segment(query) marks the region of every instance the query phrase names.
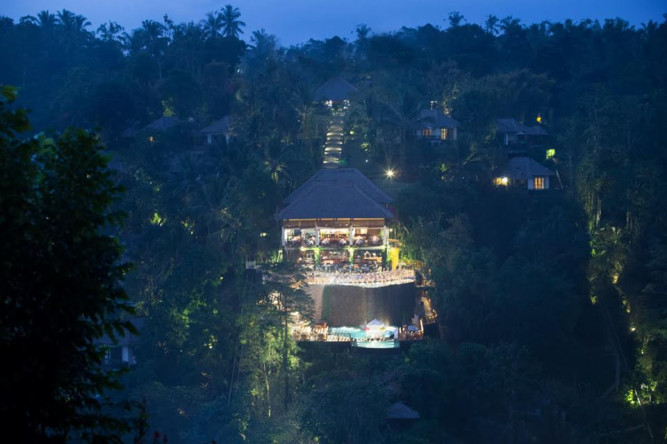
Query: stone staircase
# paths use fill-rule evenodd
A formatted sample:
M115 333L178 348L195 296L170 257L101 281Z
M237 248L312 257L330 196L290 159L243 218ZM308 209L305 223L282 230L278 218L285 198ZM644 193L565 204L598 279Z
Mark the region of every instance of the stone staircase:
M342 156L343 137L344 135L343 130L345 110L333 110L327 131L327 137L324 150L323 163L323 167L328 168L339 168Z

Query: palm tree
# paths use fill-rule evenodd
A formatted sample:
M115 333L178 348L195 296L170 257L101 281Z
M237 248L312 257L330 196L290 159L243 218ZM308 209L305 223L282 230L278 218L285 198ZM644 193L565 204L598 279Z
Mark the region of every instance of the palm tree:
M38 26L44 30L50 30L54 28L56 24L56 16L47 10L43 10L38 13L37 17L29 15L20 18L21 22L25 22L33 24Z
M104 23L97 28L97 33L103 41L109 42L116 41L120 41L124 28L116 22L109 21L108 24Z
M92 33L84 29L92 24L84 17L76 14L66 9L57 12L56 19L56 23L58 26L59 38L64 46L67 60L71 59L76 47L81 47L92 37Z
M214 13L210 12L206 14L206 19L201 21L200 25L203 31L204 35L207 40L214 40L222 35L223 25L223 17L221 13Z
M498 26L499 21L500 21L498 17L494 15L489 15L486 20L484 29L490 34L495 35L497 35L499 31Z
M241 28L245 26L245 22L238 20L241 15L239 9L227 4L220 12L222 23L223 33L225 37L232 37L237 38L243 32Z

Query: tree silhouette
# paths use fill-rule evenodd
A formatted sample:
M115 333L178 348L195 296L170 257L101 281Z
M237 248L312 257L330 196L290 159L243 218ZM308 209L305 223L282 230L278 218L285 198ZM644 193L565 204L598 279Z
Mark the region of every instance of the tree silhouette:
M224 36L237 38L244 32L241 28L245 26L245 22L238 20L241 15L239 9L228 4L220 12L222 20L222 24L223 32Z
M0 103L0 203L4 216L0 221L0 241L8 258L0 263L0 293L4 302L0 318L0 352L7 361L0 372L0 412L6 433L18 442L64 442L77 436L88 441L110 442L113 436L128 429L123 421L104 412L109 390L120 388L116 373L101 368L105 352L95 341L105 334L113 339L135 329L120 317L125 312L133 312L119 283L129 267L119 263L121 252L117 239L100 233L101 229L115 225L120 215L108 209L120 191L106 168L106 160L100 153L101 147L96 136L83 130L69 130L53 139L45 136L23 139L18 134L31 128L24 110L8 111L15 97L14 89L3 86Z

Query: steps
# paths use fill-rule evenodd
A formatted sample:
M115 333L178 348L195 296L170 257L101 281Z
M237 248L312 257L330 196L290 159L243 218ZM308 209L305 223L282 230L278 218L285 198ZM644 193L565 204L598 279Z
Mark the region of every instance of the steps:
M324 150L323 163L323 167L328 168L339 168L342 156L342 151L344 132L343 133L344 115L344 111L338 111L333 111L332 116L327 131L327 136Z

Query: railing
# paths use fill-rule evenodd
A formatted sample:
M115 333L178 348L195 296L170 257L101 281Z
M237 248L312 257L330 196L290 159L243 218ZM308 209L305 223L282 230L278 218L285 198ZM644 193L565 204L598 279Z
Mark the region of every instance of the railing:
M400 269L396 270L363 273L345 272L328 272L316 271L308 274L306 280L309 285L345 285L371 287L379 287L412 283L415 281L414 271L409 269Z

